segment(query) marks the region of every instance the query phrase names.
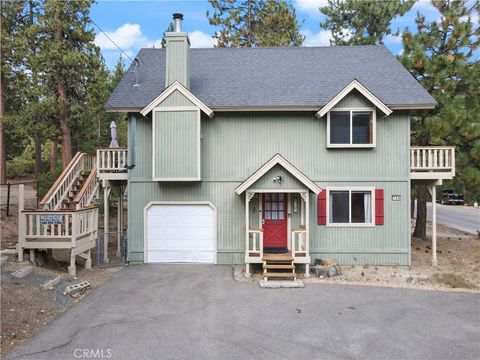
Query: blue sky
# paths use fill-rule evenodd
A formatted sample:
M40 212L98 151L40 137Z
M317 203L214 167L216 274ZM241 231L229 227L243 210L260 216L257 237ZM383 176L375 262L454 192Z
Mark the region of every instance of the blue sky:
M179 12L184 14L183 30L189 32L192 47L212 47L216 41L211 38L216 29L209 24L206 15L206 11L212 8L206 0L188 1L142 1L138 0L126 1L114 1L100 0L91 8L91 16L95 23L102 28L114 42L132 58L134 57L140 48L153 46L160 47L160 42L162 35L172 18L172 13ZM319 24L323 17L317 8L326 4L328 0L292 0L292 4L296 8L298 20L303 23L301 30L306 37L304 46L329 46L330 33L319 28ZM414 30L415 26L414 20L418 10L429 20L435 20L439 18L440 14L431 4L430 0L419 0L405 16L396 19L392 25L392 29L401 31L406 27ZM95 27L97 33L96 42L100 48L109 68L113 68L121 52L111 42L111 41ZM389 36L385 42L390 51L396 55L402 50L400 37ZM129 64L131 60L127 59L125 63ZM478 24L478 14L475 19Z

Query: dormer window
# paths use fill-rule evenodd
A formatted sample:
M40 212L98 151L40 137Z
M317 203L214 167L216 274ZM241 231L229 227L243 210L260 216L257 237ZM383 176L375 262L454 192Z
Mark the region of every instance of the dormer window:
M336 108L329 111L327 115L327 146L332 148L341 147L375 147L376 143L376 114L374 108Z

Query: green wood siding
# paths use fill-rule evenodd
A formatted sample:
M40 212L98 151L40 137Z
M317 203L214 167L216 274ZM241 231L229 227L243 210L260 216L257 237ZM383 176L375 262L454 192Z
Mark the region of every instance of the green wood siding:
M316 119L313 112L295 112L285 113L261 112L239 113L217 112L212 119L203 118L201 124L201 160L202 182L152 182L152 124L150 119L141 117L137 118L137 163L135 168L129 172L128 259L132 261L143 261L143 209L151 201L210 201L217 207L218 264L243 263L245 247L245 196L234 193L234 189L278 152L319 186L375 186L385 189L385 225L366 228L335 228L317 225L317 206L314 194L310 194L310 248L312 259L316 257L335 257L343 264L398 265L410 265L410 231L409 208L410 191L409 174L409 118L407 112L394 112L390 117L377 119L377 147L372 149L326 149L326 119ZM278 170L274 168L254 186L275 186L271 179ZM258 213L250 215L252 226L258 226ZM292 227L299 225L299 214L292 214ZM250 205L251 210L255 205L258 212L258 200L252 198ZM391 201L391 195L401 195L401 201Z
M179 33L173 32L166 34L167 47L166 56L166 87L177 81L187 88L190 88L190 54L188 37L186 33Z
M354 89L346 96L333 107L336 108L347 108L370 107L374 107L374 105L367 99L356 90Z
M253 184L249 188L256 189L299 189L304 190L308 188L298 180L285 169L281 165L277 164ZM277 176L282 176L284 181L280 182L274 182L273 178Z
M192 102L181 93L177 90L176 90L165 99L163 100L161 104L159 104L159 107L172 107L191 106L195 106Z
M187 179L199 179L199 129L200 123L198 111L194 109L193 110L171 111L154 111L154 118L155 124L153 138L155 142L154 153L155 151L154 164L154 179L161 180L176 180L183 181Z

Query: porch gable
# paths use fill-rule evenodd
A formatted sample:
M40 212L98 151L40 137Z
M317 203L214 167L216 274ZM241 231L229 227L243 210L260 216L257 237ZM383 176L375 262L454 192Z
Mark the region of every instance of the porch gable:
M234 190L239 196L246 190L250 188L254 185L263 186L260 188L270 188L287 189L291 186L295 186L294 189L307 188L316 194L320 193L321 189L299 170L292 164L279 154L278 153L267 162L243 182ZM273 181L275 177L277 181Z

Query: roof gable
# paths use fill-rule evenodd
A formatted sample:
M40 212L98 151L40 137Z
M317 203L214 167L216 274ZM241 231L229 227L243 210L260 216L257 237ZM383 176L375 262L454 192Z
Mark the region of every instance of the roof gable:
M344 88L331 99L321 110L317 112L316 116L322 117L330 111L330 110L350 93L354 90L356 90L361 94L373 104L386 115L390 115L393 111L387 106L356 79L354 79Z
M235 192L239 195L249 188L273 168L277 165L281 165L285 169L295 178L306 187L316 194L320 193L321 189L293 165L284 158L278 153L273 157L249 177L236 188Z
M202 102L196 97L187 89L177 81L176 81L168 87L159 95L139 112L144 116L151 112L154 108L159 106L167 99L173 94L177 92L183 95L187 99L195 106L202 110L205 114L211 118L213 117L214 113L209 107Z

